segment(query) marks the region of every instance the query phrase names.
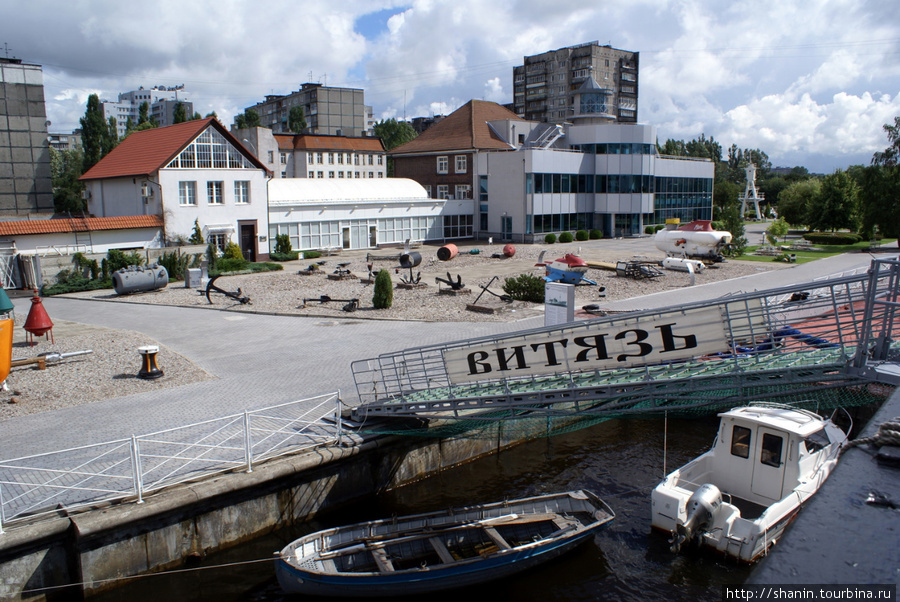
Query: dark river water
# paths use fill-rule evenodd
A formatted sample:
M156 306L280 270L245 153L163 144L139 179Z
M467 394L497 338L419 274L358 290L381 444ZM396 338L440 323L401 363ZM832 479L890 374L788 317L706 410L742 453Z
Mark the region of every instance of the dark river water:
M517 576L476 587L428 596L429 602L489 600L493 601L688 600L722 600L722 585L745 582L752 569L705 553L671 554L665 537L650 532L650 492L665 472L670 471L710 448L716 432L717 418L668 419L668 446L664 455L664 419L614 420L563 435L532 441L430 478L329 513L291 530L264 537L232 550L207 557L180 573L141 578L94 600L164 601L267 601L290 602L314 598L283 595L275 580L272 553L300 534L340 524L572 489L590 489L608 502L617 515L614 521L591 541L568 554Z

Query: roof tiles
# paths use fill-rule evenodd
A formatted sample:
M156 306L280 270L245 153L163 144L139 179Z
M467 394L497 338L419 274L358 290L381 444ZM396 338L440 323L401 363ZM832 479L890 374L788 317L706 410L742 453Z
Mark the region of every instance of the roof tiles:
M438 152L452 150L481 149L509 149L510 145L499 137L489 126L487 122L501 120L511 120L522 121L517 115L504 107L492 102L476 100L471 100L439 122L429 128L416 138L392 150L389 154L413 154L427 152Z
M144 228L163 228L163 216L155 215L142 215L140 216L101 217L81 218L83 217L45 219L39 220L0 221L0 236L8 236L61 233L108 230L114 230Z

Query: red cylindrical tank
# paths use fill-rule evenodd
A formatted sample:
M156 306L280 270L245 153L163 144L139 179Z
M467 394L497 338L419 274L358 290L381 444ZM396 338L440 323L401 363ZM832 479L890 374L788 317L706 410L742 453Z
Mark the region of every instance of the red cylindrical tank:
M457 246L451 243L444 246L438 249L437 254L438 259L442 261L447 261L457 256L459 251Z
M503 248L503 255L509 258L513 257L516 252L514 245L510 244L506 244Z

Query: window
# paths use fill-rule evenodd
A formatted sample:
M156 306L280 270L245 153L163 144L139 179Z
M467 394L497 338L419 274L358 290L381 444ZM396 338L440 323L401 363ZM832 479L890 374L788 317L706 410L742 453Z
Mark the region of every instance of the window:
M220 252L224 252L227 242L227 238L225 234L220 233L218 234L210 234L207 238L207 242L217 248Z
M370 154L369 156L368 154L368 165L373 165L374 161L374 156Z
M331 179L335 178L335 172L333 171L329 171L328 173L328 177Z
M308 171L308 178L313 179L315 175L315 172L313 171Z
M447 215L443 217L443 238L468 238L473 236L473 216L469 214L467 215Z
M271 151L271 150L267 152L267 158L269 164L274 163L274 151Z
M763 435L760 461L764 464L775 467L780 467L781 465L783 438L769 433L764 433Z
M446 199L449 195L449 185L437 185L437 199Z
M212 205L220 205L224 204L224 182L220 181L209 181L207 184L208 203Z
M328 155L328 163L330 164L334 164L334 154L333 152L329 152Z
M455 185L455 199L471 199L471 185Z
M455 173L467 173L467 156L463 155L455 156Z
M316 160L317 164L322 164L323 162L323 154L322 152L318 152L317 154L316 152Z
M423 186L426 191L428 197L431 198L432 198L432 186L430 185L423 185Z
M280 156L280 162L283 166L287 164L287 153L281 151Z
M447 174L449 167L449 160L447 156L437 156L437 173L442 174Z
M378 155L377 165L382 165L383 163L383 155Z
M196 181L181 181L179 184L179 205L189 205L196 206L197 202L196 197Z
M250 204L250 181L234 181L234 195L236 204Z
M368 172L368 178L374 178L374 172L370 172L372 171ZM429 195L430 197L430 194Z
M338 164L343 164L344 162L344 157L343 153L337 153L337 156Z
M732 435L731 454L743 458L749 458L749 453L751 437L751 429L739 426L734 426Z

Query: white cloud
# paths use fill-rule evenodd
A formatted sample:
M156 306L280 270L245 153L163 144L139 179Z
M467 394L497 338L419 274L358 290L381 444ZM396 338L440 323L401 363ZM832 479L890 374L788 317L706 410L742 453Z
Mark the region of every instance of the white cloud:
M269 94L288 94L307 81L364 88L376 115L402 117L448 113L474 97L502 103L512 102L512 68L527 56L593 40L640 52L639 119L658 126L661 139L713 136L724 146L760 147L776 162L815 156L838 167L885 146L881 125L900 115L900 27L894 1L822 0L751 0L723 5L719 0L647 0L599 6L577 0L366 0L247 3L234 0L147 0L139 18L112 0L80 0L64 3L41 0L11 0L5 12L6 41L16 56L44 66L47 109L54 128L76 128L90 90L106 98L143 86L184 84L200 114L215 111L224 122ZM357 33L357 21L368 14L378 17L366 23L370 40Z

